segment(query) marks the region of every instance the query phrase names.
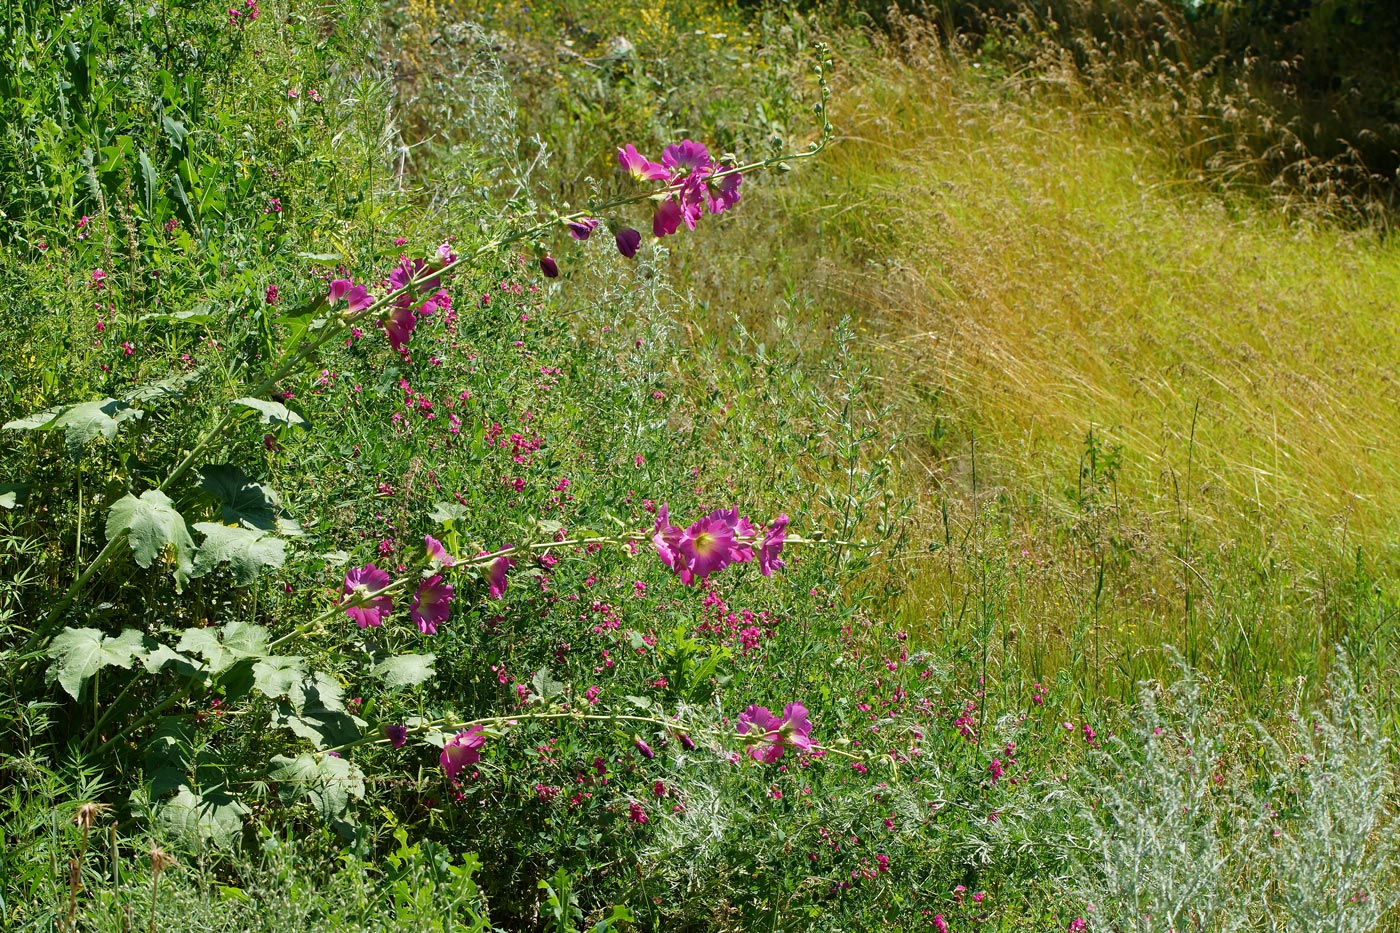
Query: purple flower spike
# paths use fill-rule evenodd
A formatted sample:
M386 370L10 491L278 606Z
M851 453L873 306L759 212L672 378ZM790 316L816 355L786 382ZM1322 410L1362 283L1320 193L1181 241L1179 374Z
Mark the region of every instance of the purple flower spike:
M440 763L450 780L455 780L462 770L480 760L480 749L484 746L486 738L481 732L482 726L476 725L465 731L460 732L447 742L440 756Z
M738 732L749 737L748 755L755 760L773 764L782 757L786 746L809 752L813 746L809 738L811 727L805 707L798 703L787 704L782 719L771 713L766 707L751 705L739 717Z
M424 541L427 554L430 561L437 565L451 567L456 565L457 560L447 552L443 544L430 535L425 535Z
M544 256L539 261L540 267L543 274L549 278L557 278L559 274L559 269L556 261L551 256Z
M594 218L583 218L583 219L566 223L570 236L579 241L586 241L600 222Z
M435 634L439 625L446 621L449 615L449 605L454 595L453 587L439 575L434 575L421 583L414 598L411 608L411 617L423 634Z
M389 574L370 563L360 568L354 568L347 572L344 581L342 595L353 597L362 604L345 608L347 615L354 620L360 628L377 627L382 624L382 616L392 611L392 599L388 596L376 596L369 598L371 594L386 588L390 582Z
M774 570L784 566L784 562L780 557L785 541L786 530L789 520L787 514L780 514L767 528L763 542L759 550L759 563L761 573L765 576L771 576Z
M626 258L633 258L639 249L641 238L640 231L630 228L625 228L618 231L615 235L615 242L619 253Z
M385 735L393 748L400 748L407 742L407 726L400 724L386 725L384 728Z

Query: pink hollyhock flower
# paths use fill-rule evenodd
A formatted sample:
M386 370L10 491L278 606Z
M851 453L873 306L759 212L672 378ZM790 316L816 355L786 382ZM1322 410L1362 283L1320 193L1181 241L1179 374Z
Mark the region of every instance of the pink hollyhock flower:
M488 588L491 598L502 599L507 587L507 570L514 566L514 561L508 557L502 556L494 560L490 565L487 572L488 580Z
M687 528L679 538L679 549L689 571L695 578L704 579L712 573L722 569L737 558L736 552L735 527L723 512L716 512L701 519Z
M559 269L556 261L551 256L545 256L540 258L539 262L542 273L549 278L557 278L559 274Z
M627 258L633 258L639 249L641 239L640 231L630 228L623 228L615 233L615 245L621 255Z
M637 151L634 145L629 144L618 149L618 160L621 168L631 176L634 181L657 180L665 180L670 176L666 167L649 161Z
M785 564L780 557L785 541L785 534L789 519L786 514L780 514L768 527L758 553L761 574L765 576L771 576L774 570L781 567Z
M709 206L711 214L719 214L735 206L740 199L739 188L742 182L742 175L736 172L722 176L718 183L709 190Z
M442 543L430 535L425 535L424 539L425 547L429 560L435 564L447 567L456 566L457 559L449 554Z
M675 200L668 199L658 205L653 216L653 235L659 238L673 234L677 231L682 220L682 209L680 203Z
M571 237L579 241L586 241L600 222L594 218L584 218L580 220L567 222L566 226Z
M371 596L389 585L390 576L370 563L362 567L350 569L344 578L343 595L352 597L359 605L347 607L346 614L356 621L359 628L376 627L382 625L382 616L392 611L392 599L387 596Z
M480 760L480 749L484 746L486 738L481 732L483 726L475 725L469 729L458 733L446 743L440 756L440 763L450 780L455 780L462 770Z
M666 147L662 156L662 165L672 171L672 179L698 171L708 172L713 165L707 148L702 144L687 139Z
M413 311L411 304L403 303L396 303L384 319L383 324L387 338L395 351L402 351L407 344L416 324L416 316Z
M330 283L328 301L336 302L343 298L347 299L348 311L353 312L358 312L367 308L373 303L373 298L368 293L364 286L354 285L349 279L338 279Z
M415 595L411 608L411 617L423 634L435 634L439 625L446 621L449 615L449 605L454 595L453 587L439 575L434 575L421 583Z
M662 563L675 573L679 574L684 582L689 584L692 578L681 553L680 547L681 529L670 524L667 504L662 504L658 510L652 538L653 544Z
M748 741L748 753L752 759L773 764L782 757L785 747L790 747L803 751L811 751L812 744L809 738L811 727L805 707L798 702L785 706L782 718L775 716L766 707L751 705L740 715L738 729L741 735L752 735Z
M697 173L690 176L679 191L678 198L681 219L689 230L694 230L698 221L704 215L708 194L703 176Z
M407 726L400 724L386 725L383 732L393 748L400 748L406 743L407 737Z

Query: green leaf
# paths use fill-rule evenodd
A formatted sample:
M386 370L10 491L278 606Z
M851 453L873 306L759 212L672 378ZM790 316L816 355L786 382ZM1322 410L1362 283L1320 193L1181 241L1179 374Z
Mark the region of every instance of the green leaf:
M189 389L203 377L205 370L201 367L186 373L178 374L156 382L139 386L123 395L124 400L129 402L148 403L183 397ZM144 321L149 315L142 318ZM191 312L178 312L182 314Z
M108 514L106 533L109 540L126 531L137 565L147 569L168 547L174 550L174 571L177 593L181 591L193 568L195 545L183 517L173 506L173 501L160 490L148 490L138 497L129 494L113 504Z
M173 798L161 807L157 821L164 829L188 844L198 845L208 841L224 848L232 848L236 846L243 829L243 819L249 811L223 787L207 789L197 797L188 786L182 786Z
M293 656L274 656L259 659L253 666L253 687L266 696L275 699L287 696L306 675L305 663L303 657Z
M280 702L278 707L277 722L321 748L329 748L347 744L359 738L363 721L345 712L342 687L335 679L321 672L316 672L304 678L289 691L288 699Z
M430 513L429 518L444 524L468 518L471 514L466 507L453 502L440 501L434 504L434 510Z
M195 558L193 576L201 576L221 563L229 563L236 585L247 586L254 582L263 567L282 567L286 558L286 542L282 539L265 533L259 530L208 522L195 523L195 529L206 536Z
M128 420L139 419L144 416L144 412L123 401L109 398L100 400L56 407L5 423L2 429L50 431L62 428L65 432L65 441L69 454L76 457L88 442L100 435L110 440L115 437L120 425Z
M432 652L425 654L408 654L391 657L382 661L373 668L372 673L381 680L390 691L409 686L414 686L424 683L433 677L435 656Z
M262 423L279 426L298 426L306 428L309 423L302 416L281 403L249 397L245 397L234 400L234 404L242 405L258 412Z
M222 520L229 524L242 524L250 528L270 532L276 530L277 512L281 505L280 497L272 488L253 481L239 467L229 464L217 464L200 468L200 487L217 498L222 503Z
M142 315L138 320L142 323L152 323L156 322L176 324L187 324L206 325L217 321L219 316L208 303L202 303L194 308L173 312L155 312Z
M146 217L149 218L153 216L156 191L158 182L156 172L145 149L141 149L138 156L139 173L138 178L139 183L138 187L142 198Z
M531 682L535 695L543 699L547 699L562 694L565 685L559 681L555 680L547 668L542 668L533 675Z
M12 483L0 483L0 508L11 510L18 508L27 498L30 486L26 484Z
M179 651L196 653L204 657L208 663L210 673L220 673L242 658L261 658L267 656L267 629L248 622L233 621L220 628L191 628L184 632L177 646Z
M315 263L326 264L338 264L345 261L343 256L338 253L325 253L297 252L295 257Z
M46 654L56 662L50 669L50 677L56 680L70 696L78 700L83 683L102 668L112 666L129 669L134 659L146 652L145 636L136 629L127 629L114 638L92 628L66 628L53 638Z
M279 755L270 759L273 767L268 776L280 783L279 794L285 804L301 799L309 799L323 820L329 822L339 819L347 812L351 797L362 799L365 792L364 774L354 763L344 758L322 754L307 753L295 758Z

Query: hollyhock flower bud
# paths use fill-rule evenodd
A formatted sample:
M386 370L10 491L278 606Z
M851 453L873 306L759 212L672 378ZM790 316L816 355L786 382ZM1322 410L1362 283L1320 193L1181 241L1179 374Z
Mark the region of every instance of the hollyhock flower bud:
M493 561L488 569L488 587L491 598L502 599L507 586L507 578L506 573L508 569L514 566L514 561L507 557L503 556Z
M557 262L551 256L545 256L540 258L539 262L542 273L549 278L557 278L559 274Z
M686 733L679 733L678 736L679 741L683 748L688 751L695 751L697 746L693 739Z
M626 258L633 258L639 249L641 238L640 231L630 228L625 228L618 231L615 235L615 243L619 253Z
M407 737L407 726L400 724L393 724L384 726L384 733L393 748L400 748L406 743Z
M639 737L634 737L633 743L639 753L649 760L654 759L655 753L647 743Z
M579 241L586 241L600 222L594 218L584 218L579 220L567 222L566 226L571 237Z

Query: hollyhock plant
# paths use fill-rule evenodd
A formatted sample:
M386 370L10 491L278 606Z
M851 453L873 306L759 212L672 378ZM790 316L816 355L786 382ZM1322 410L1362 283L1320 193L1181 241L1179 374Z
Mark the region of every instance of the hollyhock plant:
M766 707L751 705L739 717L738 731L747 737L748 753L752 759L773 764L782 757L786 746L809 752L813 747L809 737L811 729L806 708L801 703L791 703L785 707L781 718L771 713Z
M631 228L623 228L615 233L615 244L619 253L626 258L634 258L640 246L641 238L640 232Z
M435 634L439 625L446 621L449 615L449 605L454 595L453 587L443 579L441 575L433 575L421 583L414 597L410 614L422 634Z
M382 624L382 616L392 611L392 599L387 595L371 596L389 586L390 578L388 573L371 564L349 570L344 577L343 595L350 597L357 603L346 608L347 615L354 620L360 628L377 627Z
M786 537L786 529L790 518L785 514L780 514L768 527L765 533L764 539L759 549L759 558L760 572L765 576L771 576L774 570L783 567L784 563L779 556L782 552Z
M478 762L481 756L480 749L485 745L486 737L482 734L480 725L475 725L469 729L458 733L446 743L440 755L440 763L449 779L455 781L460 773L467 767Z

